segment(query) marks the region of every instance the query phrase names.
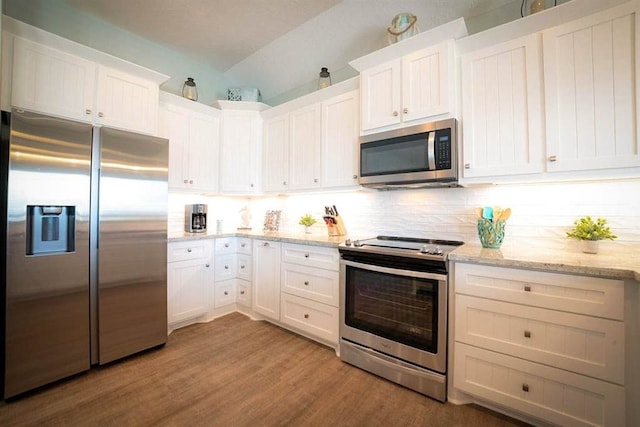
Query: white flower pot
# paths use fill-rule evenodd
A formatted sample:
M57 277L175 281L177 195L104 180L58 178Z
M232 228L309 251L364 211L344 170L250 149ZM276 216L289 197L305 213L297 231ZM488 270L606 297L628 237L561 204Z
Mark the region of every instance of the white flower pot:
M582 240L581 242L582 248L583 253L596 254L598 253L599 245L599 241L597 240Z

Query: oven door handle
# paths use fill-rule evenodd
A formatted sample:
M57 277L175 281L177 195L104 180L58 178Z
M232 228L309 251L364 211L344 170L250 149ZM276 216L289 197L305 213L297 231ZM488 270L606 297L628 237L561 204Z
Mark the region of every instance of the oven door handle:
M390 268L376 265L360 263L346 260L341 260L340 263L348 266L381 273L398 275L419 278L438 280L447 280L447 276L442 274L415 271L411 270Z

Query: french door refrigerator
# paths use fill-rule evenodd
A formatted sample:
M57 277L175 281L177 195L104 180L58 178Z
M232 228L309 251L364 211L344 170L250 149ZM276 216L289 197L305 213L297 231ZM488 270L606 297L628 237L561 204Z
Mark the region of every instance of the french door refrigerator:
M167 246L168 140L13 109L12 113L3 112L2 165L0 179L3 185L0 210L4 225L1 232L3 251L1 295L5 314L2 318L3 395L5 399L84 370L95 364L103 364L167 342L166 250Z

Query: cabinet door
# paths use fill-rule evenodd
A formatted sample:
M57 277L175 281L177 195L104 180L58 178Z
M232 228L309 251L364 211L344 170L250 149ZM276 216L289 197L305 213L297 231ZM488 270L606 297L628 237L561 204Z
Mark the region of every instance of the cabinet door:
M94 63L83 59L24 39L16 37L14 41L14 49L12 87L12 106L83 121L89 121L93 119L96 67Z
M352 187L358 185L358 162L359 148L358 142L359 132L359 92L355 90L333 98L322 103L322 155L321 159L322 173L322 187Z
M463 174L465 178L494 176L542 172L544 168L542 149L543 144L542 103L541 98L542 82L540 73L541 61L539 36L535 34L463 55L461 60L462 72L463 136Z
M156 83L104 66L98 66L98 74L96 107L97 113L96 123L104 125L153 135L157 135L157 126L159 95L159 89Z
M177 189L181 190L190 188L188 172L189 162L189 115L187 110L168 103L162 103L160 106L160 121L159 132L162 137L169 139L169 160L168 183L170 189Z
M545 93L546 110L548 171L565 171L640 166L640 157L637 131L638 115L636 103L638 92L636 77L636 65L639 45L637 33L638 23L637 2L629 2L622 5L551 29L543 32Z
M218 183L218 175L219 167L218 163L219 141L219 118L203 114L192 113L189 118L189 141L187 171L193 182L191 188L198 191L213 192L217 191Z
M402 121L411 121L450 112L449 102L450 104L449 81L453 68L450 63L453 57L452 51L454 46L448 42L415 52L402 58Z
M168 264L168 323L171 324L183 321L197 317L205 313L208 308L208 286L210 283L210 265L204 260L198 259L194 260L177 262Z
M275 320L279 320L280 316L280 251L281 247L280 243L260 240L254 240L253 245L253 305L254 311L268 318Z
M289 114L284 115L265 121L264 126L264 143L263 147L264 153L264 187L265 191L285 191L288 187L289 175L288 171L289 159Z
M255 193L260 191L260 165L258 161L261 157L262 125L259 113L252 111L243 111L223 110L221 153L221 176L221 191L231 193Z
M321 111L319 103L311 106L294 111L290 115L289 173L291 189L308 189L317 188L321 186L320 172L321 140L320 135L321 129L320 125L321 115Z
M401 119L400 111L401 103L401 60L397 59L363 71L360 76L361 94L361 130L365 131L381 127L400 123Z

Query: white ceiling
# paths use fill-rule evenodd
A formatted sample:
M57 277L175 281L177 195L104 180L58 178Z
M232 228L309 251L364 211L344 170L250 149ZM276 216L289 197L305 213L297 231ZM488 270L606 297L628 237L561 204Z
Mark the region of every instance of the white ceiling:
M223 72L271 42L340 2L342 0L65 0L72 6L133 33L186 54Z

